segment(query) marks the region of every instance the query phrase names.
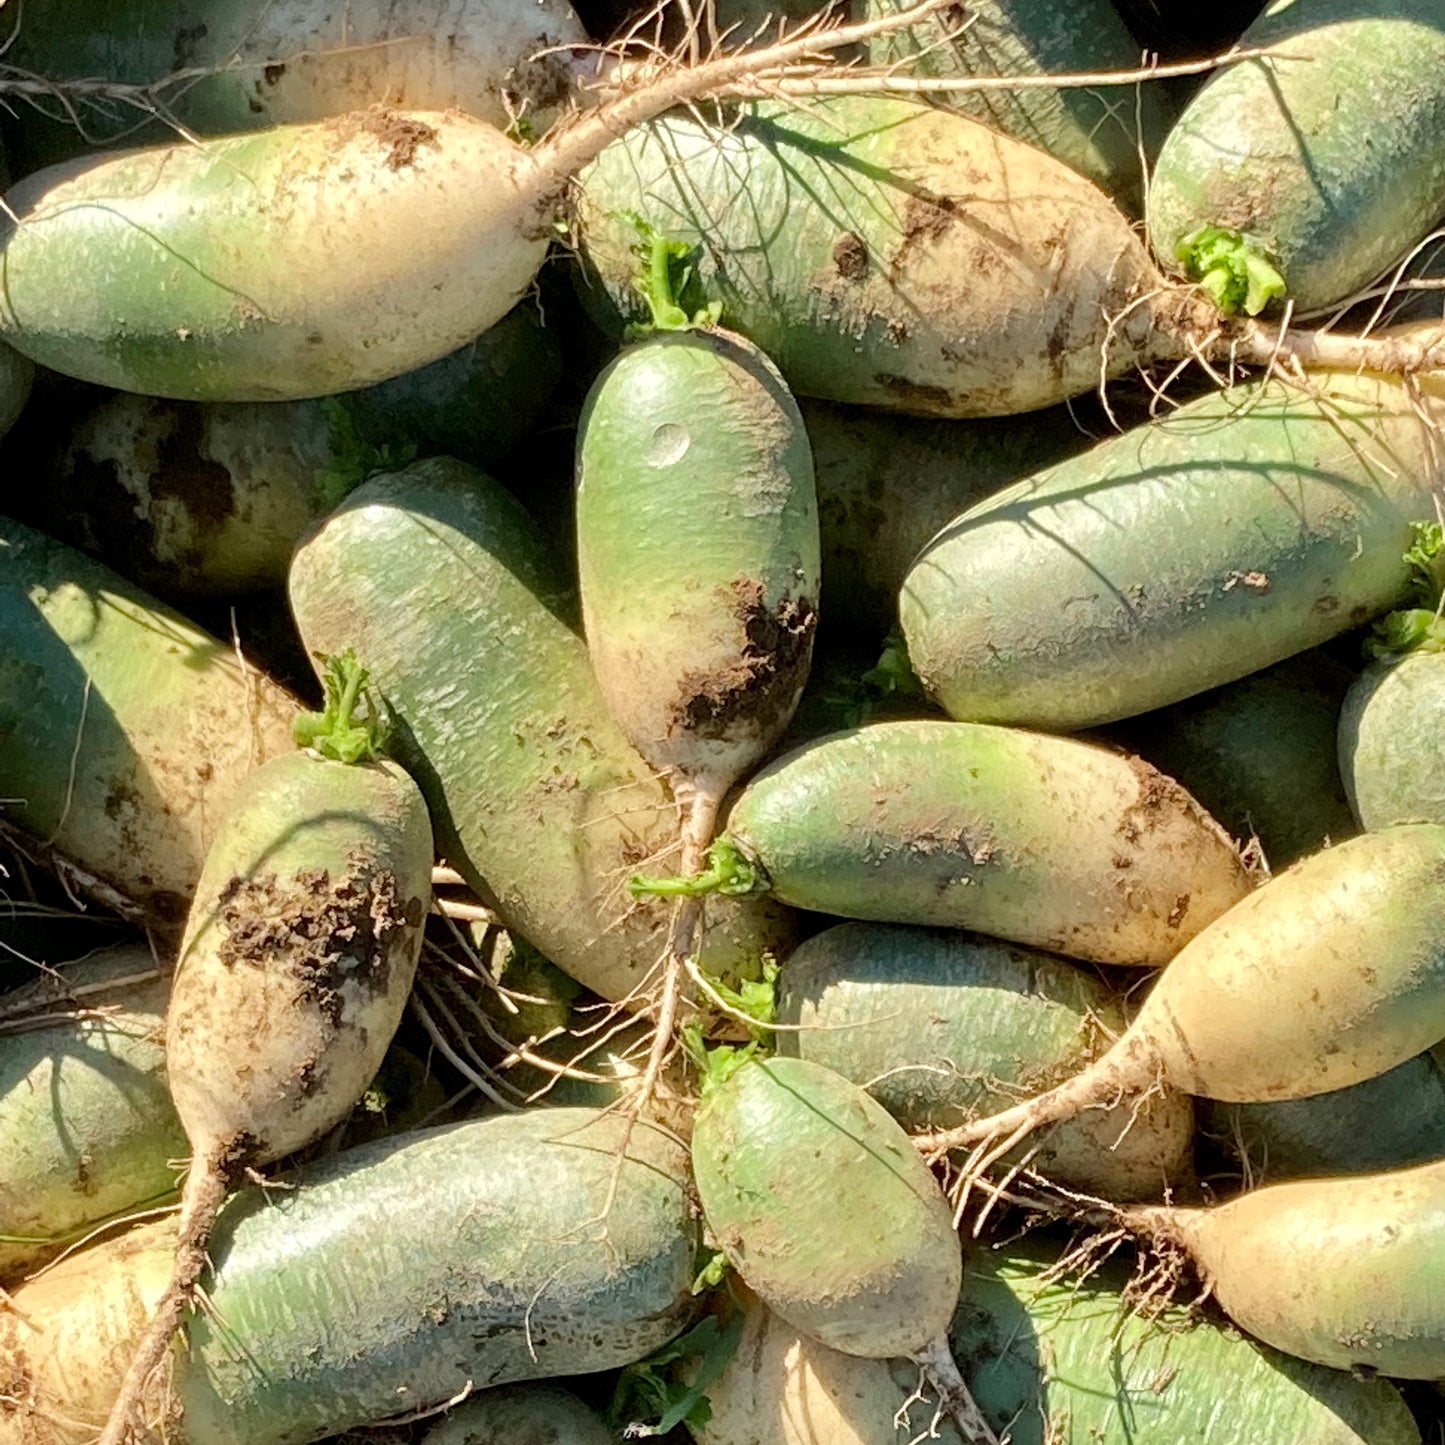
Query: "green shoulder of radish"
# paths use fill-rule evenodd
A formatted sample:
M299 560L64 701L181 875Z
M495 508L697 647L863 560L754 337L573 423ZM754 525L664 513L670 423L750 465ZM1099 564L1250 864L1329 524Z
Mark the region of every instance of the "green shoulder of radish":
M1380 620L1366 645L1371 661L1347 693L1339 719L1338 762L1352 811L1362 828L1375 829L1402 822L1445 822L1445 790L1440 777L1445 737L1445 623L1440 616L1445 588L1445 558L1442 554L1442 529L1438 522L1417 523L1414 538L1402 561L1410 568L1409 605Z
M847 1354L867 1359L906 1357L923 1367L969 1445L996 1445L996 1438L980 1416L955 1365L946 1337L962 1278L961 1250L949 1206L936 1180L911 1149L903 1129L865 1091L821 1065L798 1059L753 1057L711 1078L695 1119L692 1150L694 1176L707 1225L730 1264L767 1305L802 1333Z
M0 342L0 437L4 436L19 417L30 395L34 374L34 366L27 358Z
M326 711L298 716L295 733L302 750L273 760L250 777L244 794L222 820L206 859L181 944L166 1026L166 1062L171 1094L193 1151L183 1194L174 1278L139 1346L101 1438L108 1445L134 1438L146 1381L166 1354L200 1277L216 1214L243 1172L272 1162L310 1143L346 1117L378 1070L410 994L429 900L433 842L425 801L415 783L398 765L379 757L386 724L356 657L347 653L326 666Z
M590 1110L561 1108L480 1120L388 1138L308 1164L281 1188L245 1187L228 1200L213 1238L204 1299L146 1397L147 1415L213 1445L301 1445L416 1410L431 1411L488 1386L616 1369L649 1355L685 1328L697 1305L691 1293L699 1244L685 1151L656 1127L636 1128L619 1172L617 1121ZM15 1292L16 1309L0 1312L0 1358L27 1378L25 1393L0 1397L0 1441L7 1445L86 1445L118 1393L122 1371L169 1277L176 1227L161 1220L69 1258Z
M3 819L162 930L180 926L220 817L237 796L253 768L291 749L295 700L226 645L90 558L20 523L0 521L0 738L0 790Z
M1445 206L1445 28L1436 0L1296 0L1269 6L1241 38L1240 45L1263 54L1221 66L1184 110L1164 143L1151 177L1147 204L1151 242L1162 263L1202 277L1229 310L1246 303L1251 271L1272 263L1283 278L1279 289L1302 312L1333 306L1363 287L1429 232ZM1246 246L1227 256L1218 247L1222 230L1247 239ZM1255 311L1269 298L1256 290Z
M1383 1073L1445 1038L1445 928L1436 899L1445 862L1445 826L1403 825L1360 836L1307 858L1246 897L1186 945L1163 971L1124 1034L1085 1070L1044 1093L978 1122L920 1137L925 1148L969 1147L988 1141L1004 1152L1039 1127L1123 1096L1137 1096L1160 1084L1224 1102L1266 1102L1325 1093Z
M964 933L855 922L831 927L807 939L789 956L778 976L778 1051L827 1066L865 1089L908 1131L947 1128L1068 1076L1102 1052L1127 1025L1122 998L1091 972L1036 950ZM1028 1167L1069 1188L1112 1200L1155 1198L1191 1179L1194 1127L1193 1100L1162 1088L1146 1100L1129 1099L1085 1113L1028 1142Z
M1008 728L922 720L879 723L819 739L769 764L736 796L704 873L672 882L673 891L767 892L792 906L857 919L965 928L1079 958L1108 963L1157 966L1249 892L1250 880L1233 842L1182 788L1147 764L1096 745Z
M1339 369L1312 375L1303 386L1262 378L1200 398L987 498L951 522L921 551L902 587L899 608L913 666L933 698L955 718L1068 730L1133 716L1242 677L1390 611L1407 596L1412 571L1404 558L1414 520L1432 515L1442 472L1436 432L1445 417L1445 389L1434 376L1405 381Z
M677 844L678 813L674 797L609 715L575 620L575 604L541 531L509 492L456 461L436 459L369 479L298 550L291 566L290 599L302 637L313 653L356 648L396 717L395 747L428 796L443 856L499 911L506 925L584 985L612 1001L631 997L666 949L670 916L665 906L628 897L627 876ZM755 975L765 952L785 949L792 933L785 911L762 900L734 900L711 911L700 957L710 973Z
M105 1219L172 1199L177 1176L173 1161L185 1154L186 1138L167 1090L162 1039L170 982L145 944L126 944L103 950L4 998L0 1018L0 1283L10 1281L83 1237Z
M530 134L542 132L577 91L573 82L594 68L583 50L588 38L567 0L355 0L342 9L315 6L303 0L78 0L61 6L42 0L19 2L5 61L57 84L105 77L111 88L96 95L81 84L68 91L65 107L17 104L8 136L20 174L109 145L171 141L179 124L193 135L208 137L324 118L382 102L418 110L460 109L502 128L521 120ZM139 104L116 103L116 86L150 86L159 116Z

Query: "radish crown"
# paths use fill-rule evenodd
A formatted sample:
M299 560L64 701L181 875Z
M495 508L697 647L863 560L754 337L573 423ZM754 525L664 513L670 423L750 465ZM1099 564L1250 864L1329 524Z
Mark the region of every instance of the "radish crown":
M716 325L721 317L722 303L716 300L693 308L689 303L701 302L696 275L692 265L697 248L689 242L670 239L635 212L626 217L639 233L640 243L633 249L643 265L636 284L649 309L651 320L647 323L634 323L627 328L627 340L635 340L658 331L684 331Z
M1186 275L1206 291L1224 315L1233 315L1242 310L1249 316L1257 315L1271 300L1285 295L1287 288L1285 278L1269 258L1260 242L1239 232L1216 226L1207 226L1181 239L1176 251L1176 258L1184 264Z
M298 747L311 749L325 758L350 765L370 761L382 750L390 730L390 720L385 709L369 688L369 672L360 664L351 648L338 656L321 655L325 700L322 712L300 712L295 720L294 735Z
M695 898L718 892L726 896L742 896L767 890L768 880L760 865L749 859L734 840L723 834L713 842L707 853L707 867L699 873L681 876L633 875L628 882L629 892L635 897L651 896Z
M1445 529L1437 522L1412 523L1413 542L1402 558L1411 567L1410 606L1393 611L1377 622L1365 644L1366 655L1375 660L1397 658L1414 651L1445 652L1445 554Z

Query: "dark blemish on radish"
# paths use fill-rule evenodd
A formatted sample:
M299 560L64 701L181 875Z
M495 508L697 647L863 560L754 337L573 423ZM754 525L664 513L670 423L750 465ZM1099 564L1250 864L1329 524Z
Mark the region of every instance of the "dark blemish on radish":
M268 86L275 86L286 74L287 66L283 63L273 63L266 65L263 69L263 79Z
M236 875L218 897L219 918L228 935L216 952L223 965L290 969L300 983L302 997L313 1004L334 1027L340 1027L345 1006L342 990L349 982L370 997L387 992L394 944L405 943L404 925L420 923L421 901L413 897L401 911L397 909L396 877L388 870L372 871L353 854L351 870L333 882L326 868L303 869L284 887L273 873L249 879Z
M832 255L834 269L840 277L846 280L858 280L867 275L869 256L866 244L857 233L849 231L844 233L833 246Z
M393 171L399 171L412 165L419 150L425 145L439 146L437 131L431 126L413 117L393 111L379 105L340 118L336 126L338 140L342 142L359 133L369 133L390 150L385 164Z
M785 596L772 608L765 601L763 583L741 576L731 584L732 610L744 636L737 661L720 668L690 670L681 677L678 696L669 711L669 735L687 733L704 739L729 737L740 720L748 720L765 733L776 720L791 712L809 667L817 614L811 599Z
M904 411L915 410L921 415L946 414L953 401L952 395L947 388L941 386L919 383L903 376L891 373L876 373L873 379L896 398L900 409Z

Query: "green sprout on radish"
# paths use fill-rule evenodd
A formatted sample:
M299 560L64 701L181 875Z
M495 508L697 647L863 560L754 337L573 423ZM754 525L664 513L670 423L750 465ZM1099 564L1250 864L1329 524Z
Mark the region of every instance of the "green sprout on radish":
M672 876L638 874L628 879L629 892L635 897L700 897L715 893L727 896L744 896L766 889L767 883L762 870L744 854L732 840L724 836L714 841L706 855L707 865L702 871L692 875Z
M735 1354L746 1319L741 1309L734 1309L726 1325L715 1315L708 1315L689 1331L643 1360L623 1369L607 1412L609 1423L630 1438L648 1438L664 1435L681 1424L700 1431L711 1418L711 1405L705 1393ZM691 1382L675 1379L675 1367L697 1360Z
M648 305L651 322L630 324L626 334L629 342L659 331L684 331L716 326L722 316L721 301L704 302L694 265L699 248L687 242L670 239L637 214L629 211L626 217L640 235L640 242L633 249L641 264L641 273L636 281L637 288Z
M1412 524L1412 544L1402 557L1411 570L1410 606L1393 611L1377 622L1365 644L1366 655L1374 660L1398 658L1415 651L1445 652L1445 619L1441 616L1445 603L1445 529L1437 522L1417 522Z
M1216 226L1209 226L1194 232L1180 241L1175 255L1184 265L1187 278L1203 287L1224 315L1234 315L1241 311L1250 316L1258 315L1271 300L1286 295L1286 280L1257 241L1239 232Z
M297 747L312 749L326 759L352 764L369 761L382 751L390 730L390 721L385 708L369 689L369 673L359 662L352 649L337 656L323 656L325 700L323 711L299 713L293 726Z

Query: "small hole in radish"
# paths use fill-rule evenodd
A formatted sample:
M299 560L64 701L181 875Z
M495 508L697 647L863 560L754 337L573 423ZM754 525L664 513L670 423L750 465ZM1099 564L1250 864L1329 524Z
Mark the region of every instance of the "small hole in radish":
M666 422L654 431L648 451L648 464L659 467L675 465L685 456L690 447L690 433L683 427Z

